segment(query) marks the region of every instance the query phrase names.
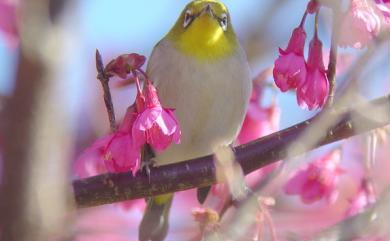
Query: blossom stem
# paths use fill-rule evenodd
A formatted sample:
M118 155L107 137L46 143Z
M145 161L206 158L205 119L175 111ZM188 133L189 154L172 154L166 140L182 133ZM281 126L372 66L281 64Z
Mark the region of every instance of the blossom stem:
M314 32L314 36L317 40L318 38L318 33L319 17L319 10L317 10L315 16Z
M98 74L97 77L101 83L103 89L104 95L104 99L109 119L111 132L115 132L117 128L116 125L114 108L113 104L110 90L109 85L109 76L105 73L102 58L100 53L97 49L96 52L96 66Z
M138 94L142 94L142 90L140 84L139 78L137 73L135 72L137 71L133 71L133 74L135 78L136 86Z
M142 75L144 77L145 81L150 79L148 77L147 75L142 69L138 69L138 70Z
M332 31L331 40L331 44L329 56L329 62L327 71L327 75L329 83L329 92L327 100L326 107L330 107L333 105L335 92L336 78L336 71L337 57L338 51L339 33L340 29L339 25L340 15L339 3L334 9L333 7Z
M317 116L291 127L262 138L256 141L235 148L236 158L242 168L244 174L248 174L269 164L296 156L324 145L357 135L390 124L390 115L383 115L384 111L388 110L390 105L390 95L388 95L350 109L333 110L324 112L325 116ZM182 162L153 168L150 177L145 172L139 173L134 177L129 176L128 173L108 174L73 181L75 201L78 207L89 207L122 201L184 190L209 185L216 183L214 159L211 155ZM319 119L316 118L336 118L338 121L330 127L326 131L318 141L306 147L289 149L292 144ZM361 113L370 113L370 118Z
M299 27L303 28L303 26L304 24L308 13L307 10L306 10L301 20Z

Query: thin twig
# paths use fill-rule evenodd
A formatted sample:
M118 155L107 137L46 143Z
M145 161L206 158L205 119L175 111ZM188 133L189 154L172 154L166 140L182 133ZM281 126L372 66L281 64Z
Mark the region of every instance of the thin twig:
M329 92L327 100L326 106L329 107L333 105L335 93L336 77L337 54L338 50L339 35L340 29L339 25L340 15L340 4L335 4L338 5L333 8L332 31L331 40L331 44L329 56L329 60L327 74L328 79L329 83ZM316 18L317 20L317 15Z
M109 119L110 124L110 128L112 132L115 132L117 128L116 125L114 108L113 104L110 90L109 85L109 76L105 73L102 58L100 53L97 49L96 52L96 68L98 73L97 78L101 83L103 89L104 95L104 99Z
M74 194L78 207L88 207L157 195L185 190L197 187L209 186L216 183L215 168L212 155L183 162L157 167L153 167L150 177L143 173L138 173L134 178L130 173L110 174L104 174L97 176L73 181ZM296 141L316 120L322 116L312 118L291 127L244 145L235 148L236 157L245 175L267 165L283 159L290 158L327 144L357 135L390 124L390 95L380 98L348 110L334 110L327 112L328 118L336 118L338 121L328 129L324 135L313 145L294 148L289 150L290 145ZM369 118L365 115L369 113Z

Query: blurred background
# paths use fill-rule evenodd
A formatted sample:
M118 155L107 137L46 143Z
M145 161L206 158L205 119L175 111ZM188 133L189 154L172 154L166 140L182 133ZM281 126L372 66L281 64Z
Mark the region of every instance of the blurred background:
M59 19L63 43L62 52L66 55L55 56L61 60L63 75L63 88L58 94L65 95L68 100L66 108L72 112L72 118L75 123L74 128L80 128L79 118L92 122L91 124L105 128L105 113L101 113L100 109L101 95L100 86L95 78L96 72L94 60L95 49L99 49L106 63L113 58L121 54L135 52L149 57L154 46L171 28L188 1L172 0L154 2L144 1L88 1L68 1ZM261 70L267 67L271 67L278 54L277 50L279 46L286 46L291 30L298 25L307 4L306 0L292 1L265 1L245 0L240 2L234 1L225 1L231 13L234 27L242 43L246 47L253 71L254 76ZM2 38L0 44L0 80L0 93L5 96L13 91L16 67L18 60L18 48L11 48L7 38ZM283 110L289 111L289 118L282 118L282 126L288 126L300 120L302 115L308 115L295 104L295 95L286 95L280 95L280 103ZM114 101L118 117L123 116L125 109L133 100L133 88L113 89ZM54 50L51 54L58 55L59 52ZM308 27L309 36L313 29ZM323 31L329 33L328 28ZM289 108L284 108L285 104Z
M55 4L61 5L62 12L55 21L59 23L63 42L62 51L64 55L56 56L61 62L61 68L64 74L63 88L59 94L65 95L68 100L67 107L72 113L73 121L78 123L80 116L84 120L91 121L98 126L103 126L104 118L94 118L101 113L94 107L101 99L100 85L96 84L94 56L96 48L100 50L106 63L120 54L133 52L149 56L154 46L170 29L188 1L168 0L156 2L140 1L71 1L57 0ZM289 1L285 0L267 1L244 0L239 2L226 0L225 3L229 8L236 33L247 51L248 56L254 76L267 67L272 67L274 61L278 55L277 51L279 47L285 48L292 31L299 23L307 4L306 0ZM0 94L6 96L12 93L16 73L18 58L18 49L13 42L17 40L6 37L0 39ZM311 114L297 107L294 93L278 94L279 103L284 113L281 119L281 127L288 127ZM123 116L126 106L132 102L134 89L113 89L117 115ZM370 73L370 87L365 91L367 96L380 95L377 82L388 76L390 71L386 68L382 68L374 74ZM320 16L327 21L321 23L320 35L325 47L324 51L329 49L330 28L329 21L329 10L325 8ZM306 24L308 40L312 38L313 28L313 19L309 18ZM362 51L346 49L340 51L353 55L360 55ZM53 50L52 56L60 52Z
M71 180L78 177L73 171L73 163L88 146L98 137L108 133L109 127L100 84L96 78L95 51L99 49L105 63L122 54L134 52L148 57L155 45L170 30L188 0L145 1L111 0L86 0L80 1L68 0L37 1L0 0L0 29L3 23L7 31L0 31L0 100L11 100L13 111L7 117L15 117L12 123L0 123L4 131L0 136L0 147L10 150L5 156L16 158L21 162L0 165L0 178L3 169L12 172L7 180L29 173L34 177L21 180L29 185L17 183L30 191L32 206L25 203L11 204L31 208L37 202L42 209L29 214L25 220L13 220L22 225L30 224L34 218L39 217L36 226L32 225L31 230L39 226L51 230L54 221L60 228L65 219L58 220L58 215L42 214L43 209L60 210L67 216L65 235L50 231L51 240L111 240L136 240L138 224L142 215L143 203L139 202L127 208L111 205L78 211L71 211L66 190ZM272 68L280 47L285 48L291 35L292 30L299 25L308 0L244 0L238 1L224 0L230 12L234 28L247 53L254 77L265 69ZM343 163L353 177L343 177L342 198L333 206L324 208L323 204L304 205L297 199L288 197L281 193L280 186L270 187L264 193L277 199L278 207L275 213L275 221L281 233L296 233L309 229L304 235L310 235L340 219L345 214L339 209L347 209L348 198L359 186L353 181L356 176L362 176L362 169L358 160ZM389 76L389 52L387 44L372 57L362 70L359 93L361 100L382 96L390 91ZM171 233L167 240L189 240L196 232L196 224L192 220L190 209L196 206L194 190L178 194L174 204ZM283 129L313 116L316 112L303 110L298 106L294 92L283 93L272 87L267 87L261 104L268 107L275 98L281 111L279 128ZM134 102L135 86L118 87L112 86L112 94L117 120L121 119L129 105ZM368 50L340 49L338 85L342 85L348 68ZM355 137L350 144L336 143L299 159L302 163L342 145L348 146L344 154L351 158L361 154L354 147L365 141ZM331 25L329 8L323 8L320 17L320 38L324 44L324 56L329 52ZM309 41L313 35L313 17L308 17L305 27ZM18 125L23 125L25 118L30 121L28 135L24 136ZM21 194L13 193L11 186L3 188L5 195L16 198ZM314 222L318 210L329 210L318 223ZM309 228L298 225L296 220L305 220L314 226ZM296 209L306 213L306 219L294 217ZM387 182L385 173L378 171L383 183ZM10 144L2 145L3 140L18 139ZM0 214L5 220L16 213ZM1 101L2 113L9 113L4 107L5 102ZM380 169L389 168L388 164L378 164ZM35 98L32 93L40 91L44 93ZM273 84L272 76L268 76L266 82ZM17 89L17 79L24 84ZM35 102L26 104L30 96ZM388 155L380 152L383 159ZM25 151L19 151L26 145ZM11 21L15 17L16 24ZM21 55L21 45L24 51Z

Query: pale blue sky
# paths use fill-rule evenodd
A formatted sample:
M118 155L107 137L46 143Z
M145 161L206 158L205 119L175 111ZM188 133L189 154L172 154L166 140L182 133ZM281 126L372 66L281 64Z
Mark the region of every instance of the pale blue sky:
M160 40L170 28L176 20L187 0L144 1L126 0L84 0L72 2L75 5L69 6L63 21L68 34L72 36L70 50L65 57L64 69L67 74L62 79L67 82L67 90L63 90L70 98L69 105L75 114L85 111L89 112L89 107L99 96L99 85L95 80L94 57L95 48L98 48L106 61L122 53L135 52L148 56L156 42ZM288 1L271 19L267 19L268 26L263 34L273 40L270 51L261 60L252 62L253 76L264 67L272 66L277 54L277 46L286 47L292 29L299 24L307 0L302 0ZM262 15L272 1L258 0L226 0L225 3L230 10L234 27L241 40L245 41L249 32L259 26ZM12 80L14 76L14 64L16 60L17 51L7 49L4 43L0 39L0 94L8 94L12 89ZM282 110L282 128L295 123L313 113L302 110L298 107L293 93L284 94L280 93L278 97ZM118 106L117 111L122 114L128 102L123 102L123 96L132 95L129 89L113 93L119 96L116 100ZM323 25L321 32L324 45L328 49L329 29ZM312 18L308 18L306 25L309 41L312 34ZM369 76L373 80L381 80L388 72ZM370 85L373 92L378 90Z

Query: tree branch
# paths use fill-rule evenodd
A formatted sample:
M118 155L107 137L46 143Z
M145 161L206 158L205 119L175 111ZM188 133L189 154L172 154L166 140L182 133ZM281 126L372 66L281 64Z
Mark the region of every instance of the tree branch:
M319 147L390 124L390 94L378 99L362 104L355 108L347 109L332 109L298 124L247 144L235 148L236 157L242 168L245 175L279 160L293 157ZM139 173L133 178L131 173L107 174L73 181L75 199L78 207L89 207L156 195L212 185L216 183L215 168L212 155L178 163L152 168L150 178L144 173ZM291 144L297 140L313 122L321 118L334 118L338 120L317 143L308 147L303 146L288 150Z
M329 93L326 105L327 107L331 107L334 101L335 90L336 80L336 70L337 58L338 46L339 38L340 26L339 28L340 20L340 4L338 3L334 3L337 4L332 10L333 10L332 25L331 44L329 56L329 62L327 71L327 75L329 83Z

